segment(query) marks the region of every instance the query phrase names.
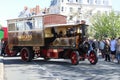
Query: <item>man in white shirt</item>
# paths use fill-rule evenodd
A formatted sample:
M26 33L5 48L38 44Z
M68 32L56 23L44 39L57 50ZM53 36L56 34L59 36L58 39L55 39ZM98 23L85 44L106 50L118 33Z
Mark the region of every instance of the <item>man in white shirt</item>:
M111 42L110 40L110 45L111 55L112 61L114 61L116 53L116 43L117 43L115 39L116 38L112 38Z
M30 11L27 6L25 6L23 11L21 11L18 17L24 17L28 18L32 16L32 15ZM26 29L29 30L27 29L32 29L33 26L32 25L31 19L28 19L28 20L25 25Z
M27 6L25 6L23 11L21 11L18 17L31 17L31 13Z

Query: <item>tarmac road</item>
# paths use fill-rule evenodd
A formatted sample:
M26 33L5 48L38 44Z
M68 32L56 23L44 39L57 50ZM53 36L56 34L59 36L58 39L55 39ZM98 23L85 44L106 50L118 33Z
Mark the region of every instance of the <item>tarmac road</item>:
M3 58L4 57L0 56L0 80L4 80L4 67L3 62Z
M101 57L96 65L91 65L88 61L88 60L80 62L79 61L79 65L71 65L70 60L57 59L53 59L49 61L45 61L42 59L37 59L33 61L28 63L24 62L18 57L6 57L4 58L5 74L5 80L120 80L120 64L115 63L111 62L105 62L103 58L102 60Z

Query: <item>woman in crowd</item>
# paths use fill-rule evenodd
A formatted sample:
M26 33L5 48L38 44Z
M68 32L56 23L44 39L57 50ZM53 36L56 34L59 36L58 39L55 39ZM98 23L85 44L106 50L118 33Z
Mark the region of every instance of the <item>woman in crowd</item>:
M100 40L99 44L99 48L102 56L103 59L105 56L104 50L105 44L104 40Z
M109 61L110 63L110 47L109 40L107 38L105 41L105 48L104 46L105 54L105 61Z
M116 48L116 55L118 63L120 63L120 36L117 41Z

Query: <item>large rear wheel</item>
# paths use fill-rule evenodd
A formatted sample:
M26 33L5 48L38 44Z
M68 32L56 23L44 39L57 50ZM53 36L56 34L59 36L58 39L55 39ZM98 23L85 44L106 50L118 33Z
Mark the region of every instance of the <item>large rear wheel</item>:
M21 58L22 60L28 62L32 60L33 58L32 54L33 54L30 50L29 48L23 48L20 52Z
M91 51L89 55L88 59L90 62L90 63L94 65L95 64L98 62L98 58L95 52L96 51Z
M79 64L79 53L76 51L72 51L71 56L71 62L74 66L75 65Z
M15 49L11 51L9 49L7 44L5 48L5 54L6 52L7 56L16 56L18 52L16 49Z

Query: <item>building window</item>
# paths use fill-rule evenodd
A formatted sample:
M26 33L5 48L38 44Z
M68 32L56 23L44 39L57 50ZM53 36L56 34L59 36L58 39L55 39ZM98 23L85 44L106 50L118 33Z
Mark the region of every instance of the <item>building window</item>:
M78 2L78 0L75 1Z
M94 4L94 0L89 0L89 4Z
M82 3L82 0L79 0L79 3Z
M87 0L87 4L88 3L91 1Z
M97 14L101 14L101 10L100 12L98 9Z
M69 0L70 3L73 3L73 0Z
M93 4L94 2L94 0L87 0L88 5L89 4Z
M103 0L103 4L106 5L110 4L109 3L108 0Z
M57 4L57 0L52 0L50 6L53 6Z
M81 13L81 8L78 8L78 13Z
M61 1L64 2L64 0Z
M99 5L101 4L101 0L95 0L95 3Z
M73 12L73 8L71 6L70 8L70 12Z
M73 20L73 16L71 16L70 15L69 20Z
M90 11L89 13L90 17L92 15L92 11Z
M106 12L105 10L105 14L108 14L107 10Z
M64 7L62 7L61 9L62 13L64 11Z

